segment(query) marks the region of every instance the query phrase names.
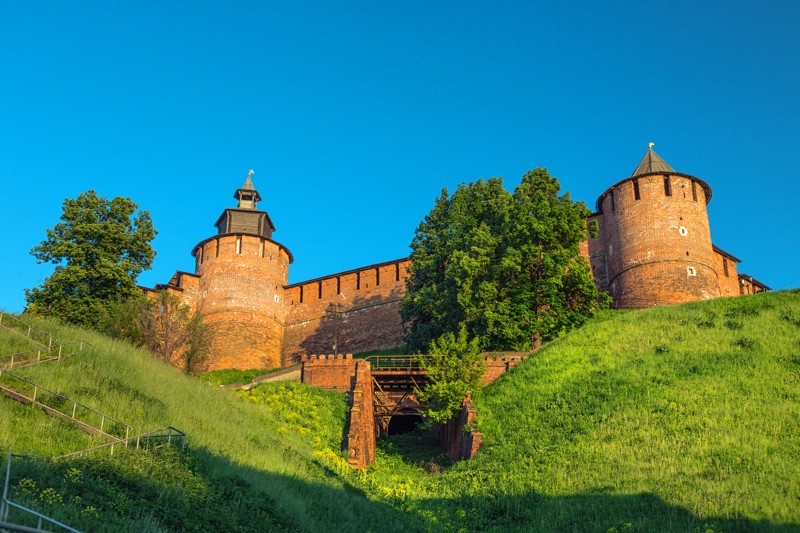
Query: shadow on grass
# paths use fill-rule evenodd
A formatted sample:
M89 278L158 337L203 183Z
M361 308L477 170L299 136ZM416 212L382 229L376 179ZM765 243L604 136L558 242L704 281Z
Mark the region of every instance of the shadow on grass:
M521 495L497 495L493 497L471 497L456 499L432 499L421 502L420 510L424 516L431 517L427 528L454 531L465 529L469 531L547 531L602 532L665 531L713 533L728 532L800 532L800 524L775 524L768 521L750 520L742 518L699 518L683 508L669 505L653 494L645 493L627 495L609 494L585 494L557 497L528 493Z
M684 509L667 504L652 494L611 495L600 491L577 495L557 497L532 493L421 499L406 498L384 503L369 499L363 491L341 479L336 473L288 452L284 459L288 463L303 461L307 468L298 475L278 475L231 463L228 459L201 448L186 454L167 452L164 457L140 452L110 460L85 459L40 464L41 471L19 471L21 479L35 479L36 485L16 482L29 490L28 495L41 511L87 531L335 531L339 532L490 531L679 531L724 532L739 531L781 532L800 531L800 524L781 525L742 518L720 518L702 519ZM44 495L70 513L50 513Z

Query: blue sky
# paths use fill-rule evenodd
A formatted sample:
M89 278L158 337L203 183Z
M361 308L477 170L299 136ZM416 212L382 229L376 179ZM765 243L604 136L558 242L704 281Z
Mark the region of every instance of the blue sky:
M800 286L800 244L794 219L800 187L797 157L800 140L800 1L785 1L647 2L234 2L232 7L219 2L2 2L0 21L0 223L5 230L0 265L0 309L19 312L24 306L23 288L40 284L52 269L36 263L29 251L59 219L63 200L92 188L104 197L128 196L151 213L158 232L155 263L137 280L141 284L165 283L176 269L193 271L192 246L215 232L213 224L252 167L254 182L277 229L273 237L294 252L290 283L405 256L414 231L441 189L483 177L502 176L511 190L527 170L542 165L559 178L563 189L590 206L608 186L631 174L652 140L658 153L677 170L707 180L714 192L709 208L713 243L744 260L739 269L778 289Z

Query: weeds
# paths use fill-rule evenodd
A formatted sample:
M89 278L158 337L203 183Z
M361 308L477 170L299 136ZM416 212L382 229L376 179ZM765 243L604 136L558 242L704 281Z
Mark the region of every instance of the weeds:
M800 442L797 319L800 315L800 291L627 312L609 312L547 346L502 379L473 395L484 446L474 460L453 464L428 433L397 435L379 442L375 462L365 473L349 469L340 449L347 410L343 396L285 383L262 385L244 393L227 391L185 376L122 344L93 337L100 348L52 367L28 370L36 381L93 406L108 406L113 416L147 429L172 424L190 434L190 453L69 462L18 474L19 493L96 529L219 530L460 531L740 531L795 527L800 521L796 499ZM51 451L86 447L88 437L35 411L0 402L0 443L4 449ZM16 430L30 423L31 432ZM85 335L71 329L63 335Z

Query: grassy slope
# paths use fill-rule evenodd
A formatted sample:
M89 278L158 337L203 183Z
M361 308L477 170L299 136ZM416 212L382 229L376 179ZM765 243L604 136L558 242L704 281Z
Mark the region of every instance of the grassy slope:
M322 531L408 530L494 530L679 531L800 530L800 294L796 291L629 312L609 312L551 345L475 396L485 446L475 459L441 470L435 451L407 447L413 436L380 445L376 464L364 474L348 470L336 444L344 428L343 398L299 385L268 384L237 394L189 378L124 345L67 328L56 333L60 338L89 337L99 349L54 366L27 369L34 379L105 410L143 430L171 424L187 432L204 479L237 476L270 498L266 515L285 517L285 522L268 525ZM16 442L3 431L0 442L3 450L27 441L29 446L48 447L32 438ZM16 408L5 400L0 403L0 416Z
M450 529L627 530L739 530L800 529L800 294L796 291L629 312L606 312L586 326L550 345L476 396L480 429L484 434L484 448L474 460L457 465L438 476L425 475L393 452L373 469L373 491L393 496L397 504Z
M37 322L38 327L54 332L59 339L68 340L81 337L97 347L58 363L18 369L17 373L126 422L142 432L170 425L187 432L192 451L192 460L199 464L194 471L208 483L215 479L234 477L243 480L272 503L274 514L282 516L290 529L324 530L332 523L338 523L343 531L360 531L371 529L400 529L395 510L368 500L316 458L321 454L298 432L286 429L286 423L275 419L266 406L243 401L233 393L185 375L160 363L144 352L93 333L64 327L54 323ZM50 456L87 447L87 436L62 423L3 399L0 403L0 418L10 430L0 435L0 451ZM344 398L334 394L341 407L334 425L342 427L344 421ZM24 432L22 416L36 421ZM52 435L57 435L58 445L54 445ZM264 529L255 523L255 530ZM147 480L138 478L139 485ZM220 513L231 512L220 508Z

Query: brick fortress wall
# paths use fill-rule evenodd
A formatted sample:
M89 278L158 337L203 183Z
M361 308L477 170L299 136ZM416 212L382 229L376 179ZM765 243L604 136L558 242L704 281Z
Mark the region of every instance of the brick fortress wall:
M623 180L603 194L599 202L601 209L593 218L599 222L600 234L588 242L587 250L593 273L600 287L606 289L612 297L616 307L645 307L720 297L716 255L712 247L706 204L706 192L710 190L701 180L680 173L654 173Z
M270 238L274 227L266 212L254 209L259 197L248 177L244 186L235 193L240 207L225 210L216 225L221 233L198 244L192 252L196 260L196 274L177 272L168 284L154 287L173 291L215 329L216 339L206 369L239 368L270 368L295 364L305 353L351 353L399 347L403 344L403 330L399 311L410 263L407 258L380 263L287 286L291 255L287 249ZM615 307L645 307L757 292L769 287L738 271L738 259L712 245L706 207L711 189L700 179L672 171L662 160L659 172L640 171L646 160L658 166L660 159L650 152L633 176L615 184L601 195L590 221L598 222L599 234L581 245L581 253L588 259L598 288L612 295Z
M285 324L283 344L283 366L297 362L303 354L313 353L344 352L352 353L380 349L393 348L403 344L399 306L405 292L405 280L409 260L401 259L291 285L285 287Z
M282 245L263 237L244 234L222 234L199 243L194 251L197 273L200 277L197 291L196 308L216 333L212 350L213 356L207 363L206 370L230 368L271 368L281 366L284 303L283 288L288 276L289 255Z

